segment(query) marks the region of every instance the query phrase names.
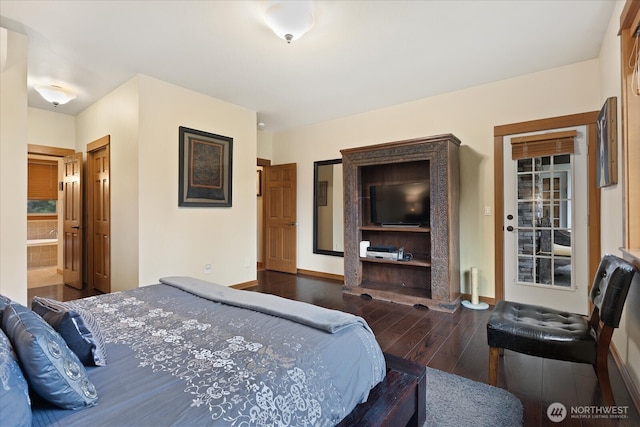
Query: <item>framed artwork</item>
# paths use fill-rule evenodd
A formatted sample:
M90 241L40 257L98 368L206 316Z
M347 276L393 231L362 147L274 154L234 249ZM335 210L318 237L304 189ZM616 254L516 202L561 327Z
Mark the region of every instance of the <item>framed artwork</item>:
M615 184L617 184L617 97L611 97L607 99L598 116L597 123L597 150L596 154L597 160L596 178L598 187L600 188Z
M318 194L317 205L320 206L327 206L327 199L328 181L319 181L318 184Z
M232 160L233 138L222 136L180 126L179 131L179 206L190 207L232 207Z

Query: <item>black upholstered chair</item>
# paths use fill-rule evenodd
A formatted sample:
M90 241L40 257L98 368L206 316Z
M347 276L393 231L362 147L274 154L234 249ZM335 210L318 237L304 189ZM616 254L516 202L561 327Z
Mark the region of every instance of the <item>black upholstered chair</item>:
M498 302L487 324L487 337L490 348L489 365L489 383L495 386L497 382L498 361L504 349L539 357L592 364L595 370L602 393L606 403L612 405L614 401L609 379L607 360L613 330L619 326L622 311L636 268L625 260L612 255L605 255L601 261L594 279L590 295L593 308L589 318L544 307L506 301Z

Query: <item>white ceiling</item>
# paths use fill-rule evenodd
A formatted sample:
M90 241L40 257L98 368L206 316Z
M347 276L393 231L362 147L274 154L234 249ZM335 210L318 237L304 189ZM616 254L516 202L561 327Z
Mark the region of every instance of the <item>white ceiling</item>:
M615 5L612 0L386 1L315 1L315 26L300 40L289 45L271 32L262 19L266 1L22 1L0 0L0 26L29 35L29 106L75 115L138 73L143 74L256 111L266 130L274 131L310 124L595 58L599 55L600 45ZM54 109L33 90L34 85L55 83L78 92L76 100Z

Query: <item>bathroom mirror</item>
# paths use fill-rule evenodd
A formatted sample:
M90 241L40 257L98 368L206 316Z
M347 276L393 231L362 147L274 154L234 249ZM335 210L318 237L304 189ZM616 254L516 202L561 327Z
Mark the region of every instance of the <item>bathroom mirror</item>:
M313 239L313 253L337 256L344 256L343 211L343 195L342 162L341 158L332 160L318 161L314 162L314 216Z

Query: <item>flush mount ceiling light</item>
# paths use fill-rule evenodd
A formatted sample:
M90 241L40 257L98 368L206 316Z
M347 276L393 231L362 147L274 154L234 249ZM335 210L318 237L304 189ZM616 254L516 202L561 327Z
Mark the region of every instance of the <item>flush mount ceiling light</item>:
M302 37L314 24L313 9L313 5L311 1L307 0L299 1L271 1L265 12L265 21L275 34L284 39L289 43Z
M76 98L75 94L68 90L56 85L50 85L48 86L35 86L35 90L46 100L56 106L68 103L70 101Z

